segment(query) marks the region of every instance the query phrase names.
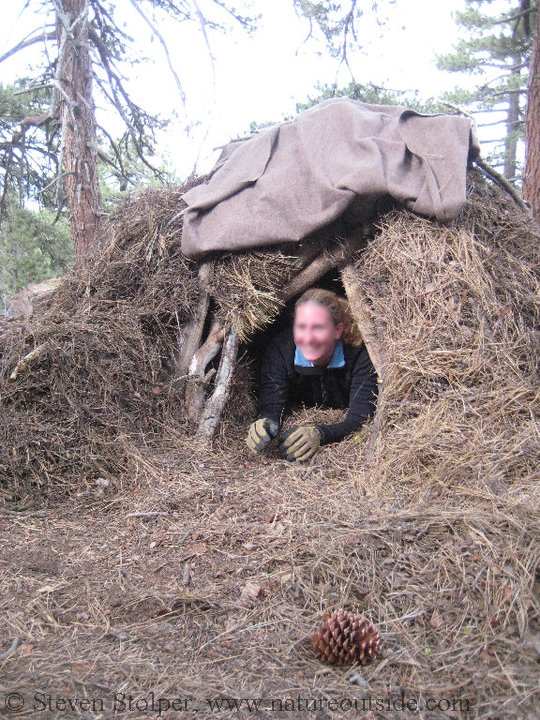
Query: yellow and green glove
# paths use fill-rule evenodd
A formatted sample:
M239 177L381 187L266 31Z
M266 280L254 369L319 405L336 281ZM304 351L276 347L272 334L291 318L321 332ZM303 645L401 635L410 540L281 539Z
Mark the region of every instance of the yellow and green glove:
M280 450L283 456L290 461L303 461L307 460L313 456L320 446L321 442L321 435L316 427L304 426L294 427L284 434L281 439Z
M260 453L273 438L276 437L279 431L279 424L274 420L267 418L261 418L250 425L246 441L248 448L255 453Z

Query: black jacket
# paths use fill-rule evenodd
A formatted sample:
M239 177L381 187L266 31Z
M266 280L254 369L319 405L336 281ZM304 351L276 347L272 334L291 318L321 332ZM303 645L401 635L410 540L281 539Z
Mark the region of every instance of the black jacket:
M259 404L259 417L269 417L281 424L292 403L304 403L309 406L321 405L333 408L349 408L345 421L339 423L318 425L321 436L321 444L336 442L358 429L374 412L378 389L376 373L365 346L355 347L344 344L345 367L339 368L295 366L294 362L295 348L292 329L288 328L278 334L269 342L262 359Z

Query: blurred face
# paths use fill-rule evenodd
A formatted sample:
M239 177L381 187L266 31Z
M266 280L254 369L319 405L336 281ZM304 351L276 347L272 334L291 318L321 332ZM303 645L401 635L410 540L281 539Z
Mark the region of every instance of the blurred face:
M293 329L294 341L306 359L318 365L325 365L331 360L336 344L343 332L343 322L336 325L328 308L316 302L309 302L301 304L296 311Z

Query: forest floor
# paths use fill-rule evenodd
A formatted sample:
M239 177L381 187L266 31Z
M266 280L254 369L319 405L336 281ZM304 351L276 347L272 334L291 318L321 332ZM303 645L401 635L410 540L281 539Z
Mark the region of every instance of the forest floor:
M521 628L511 612L490 621L487 596L474 609L471 594L481 574L488 574L508 594L512 585L512 563L497 568L490 552L490 526L498 523L466 509L434 507L417 495L401 506L353 468L365 451L370 430L320 452L307 466L279 460L274 452L253 457L243 444L244 428L226 427L211 451L176 437L162 453L140 452L138 478L126 478L122 490L81 480L79 493L59 503L0 512L0 654L18 637L19 647L0 663L0 718L42 718L275 718L475 718L532 720L538 717L539 623L533 613ZM309 641L324 612L343 607L365 616L382 631L383 656L361 667L326 666L315 658ZM512 533L519 532L509 523L508 550L516 554ZM538 607L540 581L530 587ZM460 578L449 570L459 558Z

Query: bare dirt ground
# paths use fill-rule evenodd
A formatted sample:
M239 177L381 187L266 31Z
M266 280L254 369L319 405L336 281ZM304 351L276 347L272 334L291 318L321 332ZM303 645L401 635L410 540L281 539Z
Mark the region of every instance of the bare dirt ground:
M249 718L470 718L531 720L538 717L539 619L540 583L532 579L527 602L516 601L516 568L525 561L530 575L530 549L539 536L532 503L529 528L522 526L527 498L513 501L519 512L513 519L508 500L493 496L493 513L479 514L468 493L449 502L444 493L428 487L377 488L363 472L350 470L365 453L370 424L346 442L322 450L307 467L285 462L272 453L254 458L243 445L244 428L226 425L211 452L173 437L164 453L139 452L139 475L125 480L120 490L83 480L77 495L57 505L10 511L8 503L0 515L1 564L0 569L0 654L18 637L20 646L0 664L0 718L18 718ZM366 616L382 631L383 656L364 666L343 669L324 665L314 658L309 639L325 611L341 607Z

